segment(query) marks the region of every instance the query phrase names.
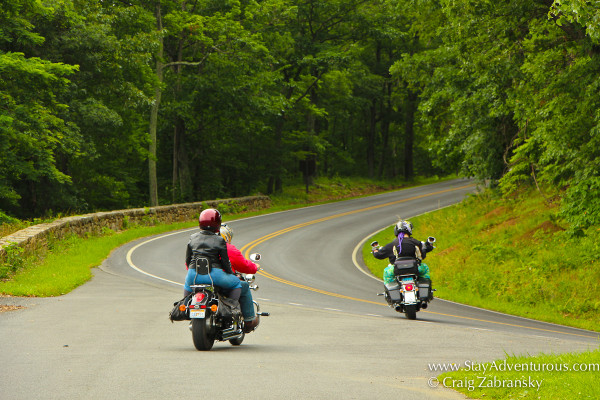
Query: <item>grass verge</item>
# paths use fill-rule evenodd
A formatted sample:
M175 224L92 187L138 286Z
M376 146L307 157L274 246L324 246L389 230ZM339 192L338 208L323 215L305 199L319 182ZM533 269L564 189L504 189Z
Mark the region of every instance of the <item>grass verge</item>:
M534 357L522 356L509 356L505 359L482 364L473 363L456 371L444 373L437 378L438 385L456 390L472 398L502 400L507 399L597 399L600 391L600 348L594 351L579 353L568 353L557 355L542 354Z
M107 233L106 235L83 238L74 235L54 244L43 259L36 261L34 257L28 258L26 262L28 266L13 276L11 280L6 280L0 283L0 293L9 294L15 296L34 296L41 297L56 296L65 294L91 279L92 275L91 269L100 265L112 250L137 238L192 226L192 223L139 227L135 227L126 231Z

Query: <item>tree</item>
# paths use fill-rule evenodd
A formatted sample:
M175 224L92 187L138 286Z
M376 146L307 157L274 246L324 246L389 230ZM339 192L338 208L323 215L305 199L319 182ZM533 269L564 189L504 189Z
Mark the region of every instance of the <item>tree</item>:
M50 62L37 57L31 57L31 49L44 43L44 37L34 32L34 26L29 22L39 16L51 19L54 10L50 7L43 7L37 1L20 0L4 4L0 11L0 23L2 30L0 37L0 148L0 208L13 210L16 215L25 216L30 213L42 213L45 207L38 195L45 185L59 186L70 183L70 177L59 169L57 158L77 153L80 142L79 133L76 127L64 121L61 117L67 110L67 105L57 100L58 96L68 88L69 81L66 77L78 70L76 66ZM22 214L21 207L26 211Z

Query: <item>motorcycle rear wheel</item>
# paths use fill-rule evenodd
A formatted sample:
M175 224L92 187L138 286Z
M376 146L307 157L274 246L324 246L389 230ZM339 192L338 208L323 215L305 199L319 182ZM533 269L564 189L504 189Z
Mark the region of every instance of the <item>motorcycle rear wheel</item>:
M215 340L215 336L213 332L213 328L212 324L213 318L208 316L206 318L200 319L192 319L192 336L194 345L197 350L202 351L206 351L210 350L213 346Z
M414 305L405 305L404 308L406 318L411 320L415 320L416 318L416 314L417 310L416 309L416 305L412 304Z

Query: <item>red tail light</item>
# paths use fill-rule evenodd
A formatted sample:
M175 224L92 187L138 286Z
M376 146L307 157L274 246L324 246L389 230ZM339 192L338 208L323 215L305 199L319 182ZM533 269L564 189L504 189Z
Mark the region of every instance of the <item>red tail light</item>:
M413 291L414 288L412 284L408 284L404 286L405 291Z
M195 302L201 302L206 296L206 294L201 292L200 292L196 294L195 295Z

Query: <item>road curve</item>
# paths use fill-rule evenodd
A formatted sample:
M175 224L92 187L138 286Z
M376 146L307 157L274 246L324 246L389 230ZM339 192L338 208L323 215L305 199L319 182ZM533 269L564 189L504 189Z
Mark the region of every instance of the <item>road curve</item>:
M255 333L248 335L240 348L219 342L211 352L196 352L186 322L171 324L166 317L170 304L182 294L184 248L192 229L137 240L116 250L95 274L93 281L60 298L34 300L38 304L25 310L0 314L0 355L0 397L10 399L40 398L55 399L88 397L94 399L179 398L197 393L210 397L254 399L259 398L369 399L393 397L411 399L464 398L452 390L432 386L429 378L440 373L431 370L433 364L483 362L514 354L584 350L598 347L598 335L591 332L514 317L436 299L428 310L419 312L417 321L410 321L387 307L377 295L383 284L365 272L357 250L370 234L392 224L398 215L407 218L456 203L475 189L469 180L457 180L336 203L304 208L230 222L235 231L234 243L245 252L261 252L264 272L258 276L259 291L254 293L264 310L272 312ZM432 252L430 263L435 276L435 256Z

